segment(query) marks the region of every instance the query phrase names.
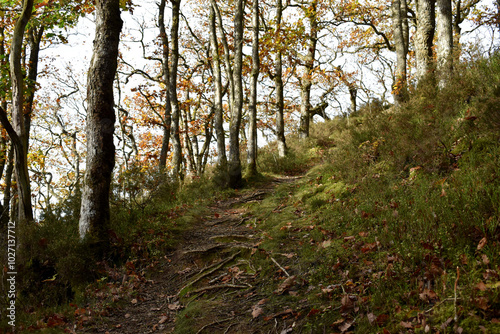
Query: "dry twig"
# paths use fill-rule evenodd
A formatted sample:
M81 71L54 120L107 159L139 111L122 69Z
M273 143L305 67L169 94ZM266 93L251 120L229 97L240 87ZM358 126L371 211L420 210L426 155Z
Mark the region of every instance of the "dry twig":
M276 260L272 257L270 257L273 262L288 276L286 277L290 277L290 275Z

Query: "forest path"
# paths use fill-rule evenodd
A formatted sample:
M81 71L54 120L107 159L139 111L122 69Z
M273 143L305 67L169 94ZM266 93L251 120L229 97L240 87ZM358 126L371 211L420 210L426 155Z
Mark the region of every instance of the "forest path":
M138 293L132 297L123 307L113 309L108 316L103 318L85 331L87 333L113 333L117 334L140 333L172 333L177 325L177 332L186 333L248 333L259 332L254 325L252 311L264 297L256 287L259 270L255 268L247 259L258 250L262 233L255 229L255 219L245 205L249 203L258 204L280 184L294 182L301 177L278 177L252 191L244 191L226 200L218 201L209 207L210 213L196 223L181 236L182 240L175 251L166 255L162 261L154 266L137 289ZM191 307L189 314L184 314L179 317L179 313L187 307Z

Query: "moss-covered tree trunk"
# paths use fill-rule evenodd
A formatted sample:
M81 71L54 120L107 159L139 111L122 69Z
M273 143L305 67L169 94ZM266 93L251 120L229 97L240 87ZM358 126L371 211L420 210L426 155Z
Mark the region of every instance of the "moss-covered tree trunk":
M110 218L110 207L109 202L112 173L115 161L115 148L113 140L115 118L113 90L113 83L117 67L118 48L122 22L120 15L120 0L96 0L96 28L93 52L87 80L87 101L88 105L86 123L87 151L85 179L82 196L81 211L79 226L80 238L89 240L96 246L98 252L105 251L108 243L108 230Z

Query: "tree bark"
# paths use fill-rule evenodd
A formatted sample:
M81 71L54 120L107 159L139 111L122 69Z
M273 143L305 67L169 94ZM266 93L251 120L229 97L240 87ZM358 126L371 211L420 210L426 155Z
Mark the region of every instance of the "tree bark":
M310 28L310 32L308 38L308 52L304 60L304 70L305 72L301 80L301 100L299 134L300 138L305 138L309 137L310 118L311 100L310 102L312 82L312 75L313 75L318 32L317 9L317 0L315 0L306 8L302 8L309 22Z
M25 143L26 147L29 147L29 140L34 99L36 91L36 82L38 74L38 67L40 46L43 35L45 30L44 26L40 26L39 28L33 27L28 31L28 41L30 49L30 53L28 69L27 86L27 94L25 106L24 116L25 128L26 132Z
M178 39L178 35L180 11L180 6L181 0L171 0L172 6L171 46L171 51L169 91L172 113L172 117L171 132L173 148L173 156L172 160L173 170L173 177L176 179L182 179L181 171L182 153L182 149L180 135L180 108L177 96L177 75L179 55Z
M274 78L276 94L276 131L278 151L278 156L282 158L286 156L287 150L284 126L284 93L282 69L282 56L281 43L276 43L277 49L275 57L275 76ZM278 39L281 39L281 26L283 7L282 0L276 0L276 34Z
M243 98L242 73L242 60L243 32L244 19L243 14L243 0L235 0L234 29L234 64L233 73L234 91L230 127L230 142L228 167L229 177L229 186L232 188L237 188L241 186L242 180L242 176L240 156L239 134L242 116Z
M223 106L222 108L223 91L221 71L221 63L219 53L219 46L217 38L216 25L216 15L214 6L210 5L210 39L212 63L212 69L214 80L215 90L213 106L214 110L214 125L217 143L217 161L215 169L214 182L220 187L225 188L228 186L229 180L227 162L226 149L225 132L223 126Z
M252 61L251 82L250 86L249 123L248 150L248 154L247 161L248 165L247 170L247 174L249 177L257 175L257 152L258 148L257 143L257 86L260 67L259 60L259 4L258 0L253 0L252 31Z
M117 67L118 48L122 23L120 16L120 0L96 0L96 29L93 52L87 80L87 98L88 104L86 126L87 148L86 168L79 225L80 238L88 240L95 246L98 254L105 253L108 246L108 230L110 218L110 210L109 201L112 172L115 162L115 147L113 141L115 117L114 107L113 84Z
M13 144L15 148L15 172L19 202L18 217L18 222L28 222L33 221L33 214L31 200L31 192L27 161L28 139L25 126L24 109L24 89L25 85L23 77L21 62L23 42L25 30L32 13L33 5L33 0L24 0L22 12L15 25L11 45L10 68L12 91L12 126L14 131L18 138L18 141L10 135Z
M433 52L432 50L435 27L435 0L417 0L417 30L415 40L416 58L417 66L416 71L417 81L420 82L430 74L432 56Z
M171 104L169 90L169 78L170 74L169 65L169 43L165 26L165 12L166 0L160 0L158 22L160 33L160 37L162 44L162 69L163 73L162 77L163 83L167 89L165 105L164 105L163 128L163 133L162 144L159 161L159 169L160 173L164 172L166 165L167 158L170 141L171 115Z
M452 71L453 34L452 15L452 9L451 0L437 0L437 68L439 79L439 87L444 87L448 81Z
M407 21L406 16L406 8L401 0L393 0L391 8L394 36L394 40L396 52L396 71L393 89L394 100L397 106L406 100L407 92L407 44L405 36L406 30L408 28L408 24L404 25L404 21Z

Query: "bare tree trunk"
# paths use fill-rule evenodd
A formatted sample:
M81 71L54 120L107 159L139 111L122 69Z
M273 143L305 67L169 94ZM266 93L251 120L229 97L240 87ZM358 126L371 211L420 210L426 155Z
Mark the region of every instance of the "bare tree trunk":
M309 137L310 117L311 101L310 101L312 82L312 75L313 75L318 32L317 9L317 0L314 0L309 7L303 8L303 10L309 22L310 28L310 32L308 38L308 52L304 60L304 68L305 72L301 80L301 106L299 131L299 135L301 138L305 138Z
M452 62L453 40L452 15L452 9L451 0L437 0L437 67L439 78L439 85L441 88L446 85L452 72Z
M432 56L433 52L432 49L435 27L435 0L417 0L417 29L415 41L416 57L417 66L416 71L417 80L419 82L430 74Z
M0 214L0 221L3 226L6 226L10 218L11 189L12 187L12 179L14 167L14 148L12 144L8 151L7 159L6 164L7 162L7 167L5 171L4 182L5 182L5 186L3 194L3 198L2 211Z
M173 149L173 159L172 163L173 167L173 177L177 179L182 178L181 173L182 149L180 135L180 108L177 96L177 75L179 55L178 40L178 35L180 11L180 6L181 0L171 0L172 6L171 46L171 63L169 87L169 93L172 110L172 122L171 129Z
M234 47L235 51L234 56L234 64L233 73L234 89L233 102L230 127L230 137L229 160L228 166L229 178L229 186L232 188L237 188L241 186L242 180L242 176L240 156L239 134L242 116L243 98L242 73L242 60L243 32L244 21L243 12L243 0L235 0L234 33Z
M224 31L222 19L220 12L215 0L210 0L216 16L217 22L221 37L221 39L224 51L225 65L226 69L227 79L229 82L229 109L233 111L234 96L235 86L233 72L230 59L230 51L226 35Z
M227 162L225 142L225 135L223 127L223 112L222 105L223 91L221 75L221 70L218 44L216 30L215 12L212 5L210 8L210 20L211 42L212 64L212 69L214 77L215 87L214 105L215 113L215 129L217 140L218 165L224 165L224 168L227 168Z
M166 0L161 0L159 7L159 11L158 22L162 44L162 79L167 89L164 114L163 119L163 133L162 144L159 161L159 171L162 172L165 170L170 140L171 116L171 108L170 95L168 90L170 86L169 81L170 74L169 67L169 44L164 21Z
M219 47L216 30L216 14L213 4L210 8L210 38L212 62L212 70L214 78L215 91L214 98L214 122L217 144L217 161L214 180L217 185L223 188L227 188L229 181L226 150L225 132L223 126L223 106L222 108L223 91L221 73L221 65L219 53Z
M26 147L29 147L29 141L31 122L33 106L34 99L36 91L36 82L38 74L38 68L40 45L43 36L44 30L44 26L40 26L37 31L36 27L32 27L28 32L28 41L30 49L30 53L28 69L28 85L26 101L25 105L24 118L26 134L25 143Z
M392 12L392 18L397 62L396 63L396 72L393 90L394 99L396 104L400 104L406 100L407 92L407 46L405 38L405 30L409 26L403 22L407 21L406 16L406 8L402 6L404 5L401 0L393 0L391 8Z
M250 118L249 123L248 152L247 163L248 161L247 173L249 177L253 176L257 174L257 151L258 147L257 142L257 86L260 66L259 61L259 4L258 0L253 0L252 31L253 32L252 39L252 65L251 80L250 95L249 114Z
M87 149L86 168L79 225L80 238L90 240L96 248L98 254L105 252L108 246L108 230L110 218L110 212L109 201L112 172L115 162L115 147L113 141L115 117L114 107L113 84L117 67L118 48L122 23L120 16L120 0L96 0L96 29L93 53L87 79L87 99L88 103L86 132L87 140Z
M27 163L28 137L25 126L24 109L24 83L21 62L24 33L28 22L31 16L33 7L33 0L24 0L22 13L15 25L11 46L10 65L10 70L12 85L12 127L18 137L18 141L11 137L15 150L15 174L16 176L19 201L18 221L23 222L33 221L33 214L31 200L31 193L30 182Z
M282 52L280 43L278 43L275 58L275 75L274 79L276 92L276 131L278 150L278 156L282 158L286 156L287 150L284 126L284 100L282 70ZM281 36L281 24L283 8L282 4L282 0L276 0L276 26L277 36Z

